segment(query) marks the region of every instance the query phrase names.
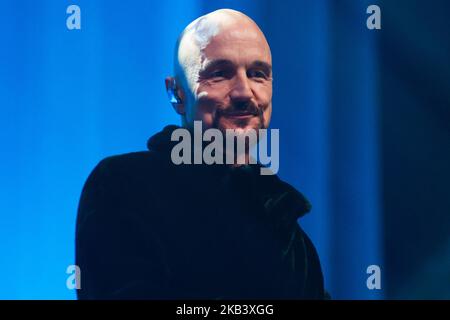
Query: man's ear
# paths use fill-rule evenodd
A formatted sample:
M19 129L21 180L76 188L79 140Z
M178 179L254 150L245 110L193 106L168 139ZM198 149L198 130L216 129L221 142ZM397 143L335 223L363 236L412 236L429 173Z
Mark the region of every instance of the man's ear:
M166 89L168 96L170 102L175 110L178 114L183 115L185 114L184 93L181 88L177 83L175 78L168 76L170 77L166 77L165 82Z

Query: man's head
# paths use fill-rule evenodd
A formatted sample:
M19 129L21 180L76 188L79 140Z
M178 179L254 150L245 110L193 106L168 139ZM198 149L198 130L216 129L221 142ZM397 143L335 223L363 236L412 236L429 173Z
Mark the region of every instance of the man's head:
M183 126L191 128L194 121L202 120L204 129L213 128L223 129L251 129L267 128L270 122L272 105L272 66L270 48L262 32L253 20L238 11L226 9L221 9L208 14L195 20L187 26L180 36L176 45L174 61L174 77L166 77L166 88L174 96L172 102L175 109L182 117Z

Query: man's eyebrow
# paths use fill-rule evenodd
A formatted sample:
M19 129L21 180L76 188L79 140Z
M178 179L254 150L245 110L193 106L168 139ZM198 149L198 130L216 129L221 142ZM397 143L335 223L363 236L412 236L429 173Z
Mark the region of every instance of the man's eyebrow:
M268 63L260 60L255 60L251 65L251 67L255 68L259 68L263 70L269 74L271 74L272 70L272 66Z
M208 61L202 69L201 71L210 70L218 67L229 66L233 65L233 64L230 60L224 59L218 59L214 60Z
M234 66L234 64L232 61L225 59L215 59L217 60L212 60L207 62L200 72L201 73L202 73L221 67L227 67ZM272 65L264 61L259 60L255 60L250 64L250 68L258 68L262 70L268 74L269 75L271 75L272 71Z

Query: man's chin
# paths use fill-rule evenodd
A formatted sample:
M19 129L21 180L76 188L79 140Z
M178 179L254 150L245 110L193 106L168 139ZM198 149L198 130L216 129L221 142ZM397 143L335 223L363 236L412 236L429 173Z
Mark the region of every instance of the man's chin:
M224 132L228 129L233 130L241 130L245 131L250 130L256 130L261 129L262 125L260 118L256 116L252 116L250 117L221 117L217 124L218 129Z

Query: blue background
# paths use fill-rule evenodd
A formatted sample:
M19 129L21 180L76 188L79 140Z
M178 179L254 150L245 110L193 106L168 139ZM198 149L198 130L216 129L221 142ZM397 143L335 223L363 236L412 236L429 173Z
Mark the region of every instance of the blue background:
M0 15L0 136L1 140L0 255L0 299L75 299L75 292L66 288L66 267L74 263L74 242L76 211L82 186L93 167L105 156L145 149L146 140L165 125L180 122L166 98L163 79L172 72L172 55L176 37L190 21L207 12L224 7L240 10L254 19L265 33L272 48L274 72L274 88L272 128L280 128L280 176L303 192L313 203L313 211L300 221L319 250L328 291L337 299L422 298L450 298L450 109L449 24L445 15L449 8L448 2L404 1L327 0L305 1L217 1L197 0L153 1L49 1L2 0ZM381 5L383 29L375 31L366 29L366 7L371 4ZM68 30L66 9L71 3L81 7L81 30ZM368 290L366 267L373 264L380 266L382 290Z

